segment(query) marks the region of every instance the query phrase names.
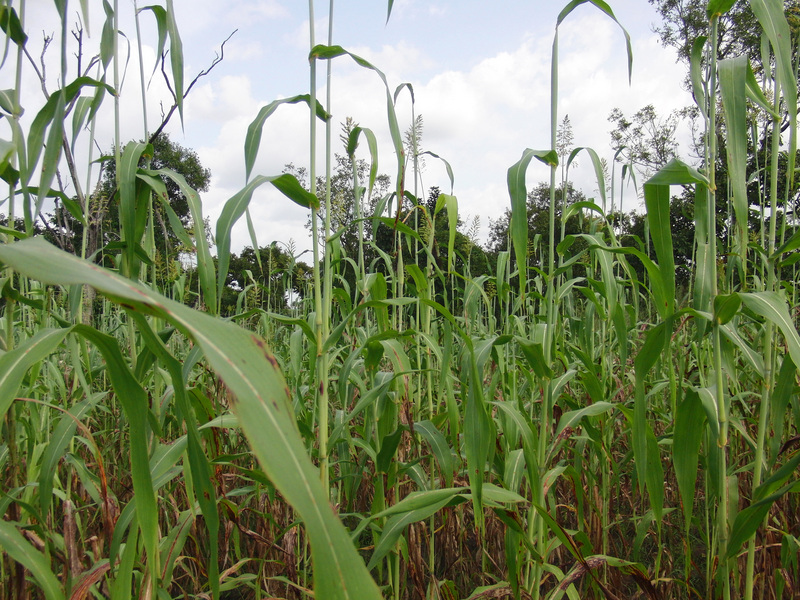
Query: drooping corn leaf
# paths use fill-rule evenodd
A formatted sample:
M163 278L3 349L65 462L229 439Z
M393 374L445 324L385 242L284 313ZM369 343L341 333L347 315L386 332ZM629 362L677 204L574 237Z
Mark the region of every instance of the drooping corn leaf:
M41 587L47 600L64 600L64 595L60 583L52 572L47 558L29 542L25 539L13 524L4 520L0 520L0 546L9 557L23 565L34 577Z
M511 202L511 240L520 273L519 280L520 294L524 296L527 277L528 224L527 215L527 204L526 171L533 157L552 168L558 164L558 156L555 150L538 150L526 149L523 153L521 159L509 168L507 176L507 184Z
M326 600L380 599L380 594L341 523L334 514L320 482L318 473L307 456L304 443L298 431L288 390L274 358L263 340L231 323L220 320L163 297L133 281L56 249L38 237L0 248L0 259L20 273L52 284L63 285L88 284L127 309L164 319L189 336L201 348L209 363L234 394L232 408L266 474L304 521L312 552L316 598Z

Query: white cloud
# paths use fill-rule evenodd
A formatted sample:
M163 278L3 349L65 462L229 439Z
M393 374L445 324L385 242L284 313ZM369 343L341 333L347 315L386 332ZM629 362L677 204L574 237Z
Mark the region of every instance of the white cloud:
M442 17L448 14L448 6L440 2L413 0L395 0L392 12L392 18L416 19L430 16L437 17Z
M226 45L225 54L225 59L233 61L245 61L258 58L264 55L265 51L263 45L260 41L241 41L235 37Z
M289 15L289 11L281 3L276 0L261 0L255 3L248 0L236 0L231 7L229 3L227 10L231 11L241 18L246 21L270 19L282 18Z
M391 93L402 81L413 83L417 111L425 120L423 147L439 154L453 166L456 192L464 217L479 214L485 235L489 217L498 218L508 204L505 173L527 147L546 148L550 142L550 57L553 32L537 37L512 36L489 55L466 64L465 54L432 53L426 40L409 31L387 43L386 35L360 36L341 27L343 32L370 43L348 47L386 72ZM308 21L290 14L288 2L240 0L225 5L198 0L190 5L177 2L188 76L195 74L192 62L206 67L209 60L198 58L197 45L214 49L222 39L209 40L224 27L243 27L226 48L226 60L210 76L199 81L187 100L185 134L176 115L169 130L175 141L196 149L203 164L212 170L212 188L203 196L206 212L215 219L225 201L244 185L243 145L247 128L261 107L279 95L306 91L307 63L297 57L307 53L309 40ZM624 39L620 28L597 10L576 11L560 28L558 120L569 113L577 144L591 146L610 160L608 113L616 105L629 114L652 102L661 115L692 102L681 87L683 68L649 31L634 35L634 83L629 87ZM387 123L386 92L378 76L343 56L333 61L333 151L340 152L339 123L349 116L375 131L379 141L379 171L394 176L396 161ZM266 122L254 174L277 175L286 163L308 165L308 108L304 105L280 107ZM294 237L302 250L311 246L304 226L308 211L296 206L266 185L253 196L252 212L261 243ZM140 139L142 133L137 61L132 59L122 106L124 116L122 139ZM392 19L440 19L447 11L448 3L396 0ZM170 95L157 73L149 89L148 111L152 129L159 119L159 104L170 105ZM108 98L96 137L105 150L113 137L113 112ZM442 164L429 156L423 182L450 188ZM596 187L588 160L582 159L573 179L589 195ZM32 118L41 99L37 82L28 78L25 85L26 118ZM398 98L397 115L401 132L411 124L411 108L407 89ZM534 161L528 175L529 188L547 177L548 170ZM250 243L243 219L236 230L234 251ZM315 21L318 43L327 38L327 15ZM273 30L262 26L258 36L247 33L250 25L281 21ZM146 48L145 67L148 75L156 56L152 47ZM320 98L324 98L324 62L318 70ZM280 57L261 58L277 44ZM92 20L92 33L99 33L102 19ZM320 123L318 147L322 153L324 130ZM29 16L34 24L39 11L33 7ZM153 34L151 17L146 24L148 35ZM368 155L363 143L358 156ZM470 49L481 49L480 39Z
M298 26L284 35L284 40L287 44L296 48L309 49L310 37L310 25L307 18ZM327 43L328 22L327 16L315 19L315 44L323 44Z

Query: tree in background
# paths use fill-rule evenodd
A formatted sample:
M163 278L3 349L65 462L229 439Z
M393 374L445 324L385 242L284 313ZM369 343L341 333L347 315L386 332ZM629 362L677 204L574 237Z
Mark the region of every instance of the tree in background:
M300 255L296 255L292 243L283 248L274 242L268 246L258 248L258 258L254 249L249 246L244 248L240 254L232 253L221 304L223 315L234 315L245 309L259 308L269 311L278 312L288 309L295 301L303 298L312 273L311 266L297 260Z
M459 216L453 242L453 256L451 262L449 254L450 231L448 208L443 206L436 214L436 208L441 191L437 185L428 189L427 199L416 206L411 206L408 202L401 210L399 219L403 224L416 231L422 241L415 253L413 243L408 243L408 238L404 239L402 246L404 265L416 264L424 273L431 263L431 256L435 264L431 284L438 300L456 311L451 302L463 299L462 279L448 276L448 265L452 264L452 271L462 276L475 278L489 273L489 264L486 252L479 242L478 237L480 221L477 216L470 219L467 226ZM375 244L388 255L395 252L395 233L390 225L382 223L377 227ZM423 246L432 238L432 245L430 255ZM417 219L412 219L416 213Z
M334 163L331 170L330 189L331 211L330 220L331 234L335 235L342 230L339 239L348 256L353 256L350 251L357 250L357 229L354 225L355 215L355 196L353 186L353 164L347 154L334 153ZM362 199L366 204L362 213L366 216L372 216L369 208L374 209L379 198L386 194L391 184L391 178L385 174L377 174L371 197ZM287 163L282 172L294 175L305 189L309 189L308 174L306 167L296 166L292 163ZM316 187L321 206L318 221L321 227L325 217L323 200L326 193L326 179L324 174L317 176ZM345 149L351 131L359 125L350 117L340 124L341 130L339 138ZM357 159L356 164L359 185L364 186L368 180L370 165L365 159ZM321 244L325 244L325 235L320 235ZM310 218L306 224L307 229L311 228Z
M707 0L649 0L661 17L661 25L654 28L664 46L675 48L680 59L688 63L690 58L693 43L698 37L709 33L709 20L706 12ZM723 58L746 54L750 55L752 60L760 63L760 27L746 0L737 0L729 11L721 16L718 27L719 45L719 58ZM796 0L785 0L785 6L797 5Z
M89 199L91 209L89 225L85 233L88 237L87 244L87 257L91 257L109 243L119 239L119 200L116 188L116 167L113 160L107 160L104 164L102 180ZM195 151L184 147L170 140L167 134L161 133L153 138L153 155L149 167L154 170L168 168L182 175L189 186L198 192L208 192L211 176L210 170L204 167ZM154 201L153 208L155 219L154 236L157 253L153 258L164 274L164 281L173 281L179 274L175 264L181 253L186 250L171 227L160 203ZM74 219L62 205L57 205L50 217L50 234L55 242L64 249L73 252L80 248L84 229L80 222ZM177 185L170 178L162 177L166 187L170 205L185 228L191 230L193 226L187 200ZM204 235L207 224L203 223Z
M354 260L358 257L359 229L356 220L356 208L353 184L353 164L347 154L334 153L330 182L330 230L329 235L333 237L334 257L346 257ZM379 200L390 190L391 178L385 174L378 174L370 198L362 197L362 214L364 218L372 217ZM324 174L317 177L316 186L321 208L317 220L320 230L319 240L324 251L327 237L322 230L325 220L324 197L326 193L326 179ZM357 274L349 261L339 259L334 267L338 269L338 273L350 286L351 291L355 289ZM282 172L294 175L305 189L310 189L307 168L287 162ZM370 164L364 159L357 159L355 164L359 186L366 186L369 177ZM340 140L345 148L351 131L359 125L348 116L341 126ZM364 225L364 236L367 241L372 239L372 226ZM310 217L306 224L307 229L311 229ZM374 257L370 255L364 258L368 261ZM364 250L370 250L368 244Z
M676 132L682 116L682 111L673 111L664 118L660 117L653 105L650 104L642 108L629 118L618 108L613 109L607 120L615 126L610 132L612 149L618 154L618 161L635 166L645 180L678 155L678 143L676 139Z
M527 194L527 212L529 245L528 252L531 266L544 268L548 261L547 252L549 240L550 187L548 183L540 182ZM490 221L488 248L490 253L496 257L497 253L509 249L509 230L511 215L511 211L508 207L501 218ZM563 206L585 201L587 197L580 191L575 189L571 183L566 184L566 203L557 203L555 211L556 221L555 236L555 246L561 241L561 218ZM568 219L565 225L565 234L570 235L582 232L579 214ZM556 197L560 198L564 197L564 185L557 187Z

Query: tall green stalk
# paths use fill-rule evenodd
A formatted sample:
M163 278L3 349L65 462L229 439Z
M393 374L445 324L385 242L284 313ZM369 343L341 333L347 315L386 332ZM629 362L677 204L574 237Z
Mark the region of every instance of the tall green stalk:
M318 210L311 207L311 221L313 252L313 273L315 318L314 327L316 346L316 385L317 403L316 410L319 432L319 442L320 476L327 498L330 494L327 461L328 392L327 364L324 358L324 342L325 338L324 315L328 313L324 307L324 288L320 271L320 248L318 216ZM316 174L316 114L315 109L317 102L317 58L312 56L310 60L310 154L309 173L311 194L317 195ZM315 23L314 0L309 0L309 13L310 45L312 49L315 45Z
M726 558L728 543L728 495L727 472L728 433L729 423L722 364L722 356L720 324L715 319L712 332L714 381L716 389L717 415L719 430L719 439L717 445L718 460L720 465L718 487L720 496L717 514L717 556L719 560L719 579L723 586L723 595L726 600L730 600L730 569L729 562ZM715 167L717 155L716 121L716 105L718 32L719 15L714 15L711 24L709 62L709 99L708 103L709 119L709 128L706 135L706 161L709 183L708 220L710 233L709 240L711 257L717 257L716 208L716 186ZM716 259L712 267L711 283L711 295L712 301L718 294L718 276Z
M325 138L326 166L325 213L323 234L325 239L323 300L322 329L322 344L328 339L329 334L332 291L331 244L329 240L331 216L331 185L332 175L331 171L332 153L332 119L327 119L326 124ZM329 374L329 353L323 350L320 367L322 374L321 378L319 410L319 445L321 474L324 488L329 492L330 480L329 474L328 435L329 392L328 388ZM331 106L332 61L328 60L327 64L326 81L326 109L330 114ZM329 4L328 27L328 46L333 46L333 26L334 0L330 0ZM312 109L312 120L314 115Z
M764 375L758 417L757 439L754 460L752 489L755 490L761 483L765 459L765 446L770 404L774 385L774 375L776 358L774 325L771 320L767 320L764 328L763 347L766 354L764 365ZM770 183L769 199L770 203L770 227L768 237L768 256L773 256L776 249L776 224L778 212L777 206L780 146L780 117L774 116L772 122L772 134L769 171ZM748 542L745 578L745 600L752 600L754 587L755 555L755 533ZM777 281L776 265L772 261L768 261L767 268L766 292L776 291ZM774 112L779 116L780 102L780 85L776 78L774 85Z
M142 110L142 120L144 136L143 139L146 144L149 137L148 129L146 87L144 72L144 67L139 12L137 0L134 0L134 14L137 44L137 50L139 67ZM152 193L148 194L148 220L146 230L146 249L151 255L155 256L157 252L154 233L155 221ZM154 287L157 287L157 266L154 260L151 269L150 278ZM150 159L146 159L146 168L149 168L150 163Z

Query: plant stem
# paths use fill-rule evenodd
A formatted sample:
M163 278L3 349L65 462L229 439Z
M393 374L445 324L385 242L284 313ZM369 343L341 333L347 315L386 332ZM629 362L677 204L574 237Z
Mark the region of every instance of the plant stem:
M769 408L774 381L775 355L774 326L772 320L767 320L764 329L764 349L766 353L763 384L758 419L757 442L754 459L752 491L754 491L761 483L764 461L764 451ZM773 118L773 125L770 160L770 227L768 241L768 255L772 257L776 248L776 228L779 167L780 137L780 118ZM748 542L745 581L745 600L752 600L754 584L755 532ZM773 262L768 260L766 290L772 293L776 288L776 268ZM780 102L780 85L776 79L775 83L774 104L775 112L779 114Z
M311 218L313 253L313 271L315 318L316 368L317 415L319 431L319 444L320 476L327 497L329 497L329 480L327 470L327 375L323 362L324 327L323 288L320 272L318 210L312 207ZM316 174L316 124L317 86L316 75L317 59L313 56L310 60L310 161L309 169L310 193L317 195ZM314 0L309 0L309 14L310 44L313 49L315 45L315 29Z

